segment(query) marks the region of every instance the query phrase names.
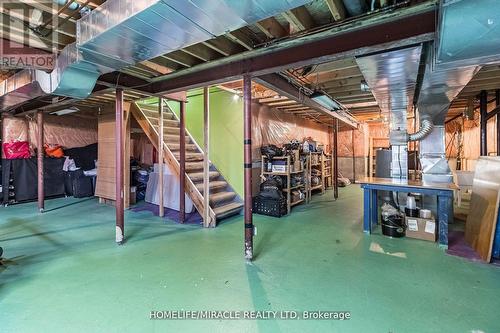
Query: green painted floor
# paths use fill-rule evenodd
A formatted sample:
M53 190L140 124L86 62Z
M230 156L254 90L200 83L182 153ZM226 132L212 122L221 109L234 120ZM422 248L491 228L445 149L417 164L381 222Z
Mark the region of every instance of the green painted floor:
M4 266L0 267L0 332L328 332L500 332L498 313L500 306L500 268L445 255L435 244L416 240L390 239L380 235L364 235L361 228L362 198L359 186L354 185L341 190L338 202L331 201L331 193L315 197L310 205L296 207L290 217L276 219L255 215L258 232L255 243L256 259L252 265L244 264L242 244L242 217L236 217L211 230L163 222L148 212L126 214L126 246L115 246L114 208L97 204L95 199L59 199L47 201L47 212L39 216L33 203L0 208L0 245L4 247ZM348 310L353 318L347 321L316 320L225 320L199 321L149 320L150 310Z

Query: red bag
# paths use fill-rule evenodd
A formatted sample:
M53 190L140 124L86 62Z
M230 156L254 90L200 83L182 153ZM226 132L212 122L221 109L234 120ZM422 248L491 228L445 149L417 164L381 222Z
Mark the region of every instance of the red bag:
M5 143L3 144L3 148L4 154L6 159L10 159L29 158L31 157L29 146L29 143L26 141L19 141L15 142Z

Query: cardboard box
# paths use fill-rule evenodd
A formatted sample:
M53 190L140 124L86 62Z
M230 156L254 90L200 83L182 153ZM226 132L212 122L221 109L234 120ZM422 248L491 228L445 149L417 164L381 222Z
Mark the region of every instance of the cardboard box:
M406 237L424 240L435 242L437 235L437 227L435 219L433 217L429 219L413 217L406 216L405 220L407 228L406 231Z
M272 163L272 172L278 172L283 173L287 172L287 169L286 160L274 160Z
M300 154L299 150L293 150L291 154L293 162L292 171L301 171L302 169L302 164L300 158Z

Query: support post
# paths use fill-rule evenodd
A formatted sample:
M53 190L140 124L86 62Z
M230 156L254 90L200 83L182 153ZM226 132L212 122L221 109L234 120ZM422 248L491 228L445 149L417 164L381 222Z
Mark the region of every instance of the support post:
M159 121L158 134L159 132L158 140L159 138L158 145L158 166L159 174L158 183L159 205L159 216L162 217L164 216L164 190L163 192L164 186L164 152L163 148L164 144L164 132L163 107L164 99L160 97L159 100Z
M116 89L115 112L115 191L116 189L115 198L116 230L116 243L120 245L124 242L124 204L123 199L124 195L123 190L124 179L123 172L124 172L123 153L123 90L119 88Z
M38 204L39 212L42 213L44 212L44 151L44 129L43 131L44 120L43 111L38 111L37 114L38 136L37 145L38 143L37 150L37 167L38 189Z
M336 200L338 197L338 119L335 118L333 121L334 121L333 128L333 156L332 154L333 162L332 160L334 173L333 175L334 197Z
M209 130L210 126L209 119L209 87L205 85L204 90L204 112L203 116L204 132L203 131L204 137L203 162L203 192L204 204L203 219L205 227L215 226L215 221L211 222L210 211L210 202L209 195L210 197L209 184L210 179L209 170L209 139L210 141Z
M185 223L185 154L186 150L185 145L185 138L186 134L185 129L185 102L181 100L180 105L180 116L179 114L180 122L180 157L179 161L180 167L179 171L180 191L180 200L179 211L180 215L179 218L181 223Z
M500 156L500 113L498 113L496 117L496 131L497 129L496 138L496 144L497 156ZM495 94L496 108L499 108L500 106L500 89L495 90Z
M252 217L252 163L251 140L251 77L248 73L243 76L244 113L244 203L245 249L245 259L249 261L253 259L253 241L254 229Z
M487 156L488 154L487 143L487 93L484 89L480 93L480 149L480 155L483 156Z
M356 172L355 168L356 164L355 155L355 137L354 130L355 129L351 130L352 148L352 160L353 178L353 183L357 182L356 181Z

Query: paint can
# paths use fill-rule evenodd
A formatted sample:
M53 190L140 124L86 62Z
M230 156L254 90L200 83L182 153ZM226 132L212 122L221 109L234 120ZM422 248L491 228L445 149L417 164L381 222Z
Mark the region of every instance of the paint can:
M406 207L405 210L405 215L409 217L419 217L419 208L410 208Z

